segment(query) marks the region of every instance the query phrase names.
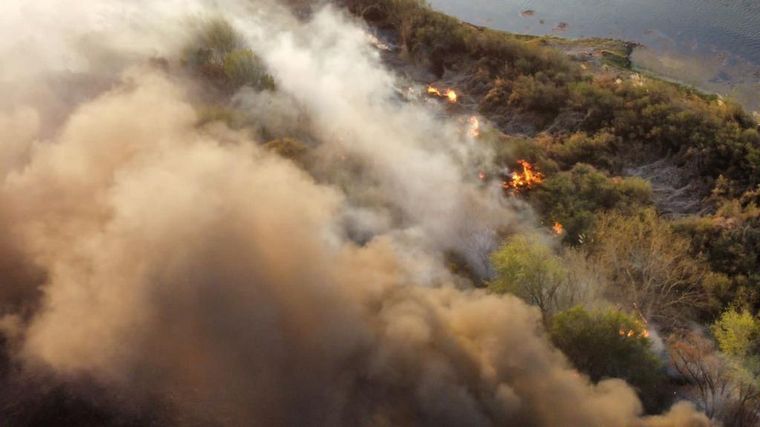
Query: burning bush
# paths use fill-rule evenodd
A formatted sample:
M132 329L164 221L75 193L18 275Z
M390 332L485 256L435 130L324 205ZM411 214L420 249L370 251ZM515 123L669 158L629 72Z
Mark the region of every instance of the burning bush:
M508 179L503 182L503 188L508 191L513 191L518 192L530 189L544 182L544 175L532 164L525 160L518 160L518 164L521 169L513 172Z

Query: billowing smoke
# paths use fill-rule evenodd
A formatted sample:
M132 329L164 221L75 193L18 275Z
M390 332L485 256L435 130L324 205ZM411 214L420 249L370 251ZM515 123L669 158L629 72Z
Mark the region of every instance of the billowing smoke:
M517 209L467 175L472 165L487 160L489 153L464 136L457 121L444 119L428 106L398 101L393 94L399 79L382 65L361 27L336 9L324 8L303 23L267 2L206 7L202 2L95 1L74 6L57 1L9 1L0 6L8 35L0 52L5 65L1 85L15 88L0 112L0 278L2 282L0 331L18 369L13 380L49 375L58 383L90 384L117 397L118 404L157 412L176 425L383 425L687 426L708 424L691 406L681 404L662 417L640 418L641 406L633 390L619 379L593 384L573 370L541 334L539 312L514 297L489 295L447 270L443 253L458 252L477 271L498 233L529 226ZM248 128L233 130L220 123L198 126L198 82L150 59L172 57L189 38L184 29L200 13L228 15L268 67L278 86L277 92L242 90L232 101L273 132L307 134L314 155L308 171L262 148L260 138ZM340 173L342 155L362 166L347 182ZM25 77L24 56L34 68L34 79ZM35 78L45 90L33 90Z

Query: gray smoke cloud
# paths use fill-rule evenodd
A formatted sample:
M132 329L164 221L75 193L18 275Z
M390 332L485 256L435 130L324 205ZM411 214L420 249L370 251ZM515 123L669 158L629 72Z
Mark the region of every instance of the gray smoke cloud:
M593 384L573 370L542 334L539 312L514 297L489 295L447 270L443 253L456 250L478 269L498 233L531 226L518 206L504 201L494 189L480 187L470 175L472 166L489 160L489 152L465 136L460 122L443 118L434 107L393 98L398 78L384 67L361 26L334 8L323 8L304 22L268 2L164 2L100 0L83 5L13 1L0 6L8 33L0 52L12 67L3 69L2 84L16 89L0 112L0 224L3 292L1 329L27 375L49 371L61 383L87 377L137 407L155 402L176 425L383 425L686 426L709 425L689 404L679 404L662 417L643 418L635 392L620 379ZM262 148L254 132L214 124L198 127L197 85L186 76L146 62L155 57L172 58L185 40L192 14L222 14L235 24L269 68L278 86L277 93L242 91L232 101L251 117L283 134L307 134L316 154L309 172ZM18 53L23 41L45 91L34 91ZM341 155L362 166L358 172L342 174ZM366 238L357 243L345 229L348 219ZM32 37L19 29L29 24L38 31ZM97 50L81 40L97 40Z

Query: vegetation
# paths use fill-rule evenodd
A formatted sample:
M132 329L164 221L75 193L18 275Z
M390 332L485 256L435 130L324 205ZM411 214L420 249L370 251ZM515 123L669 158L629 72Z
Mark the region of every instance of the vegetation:
M541 212L545 222L550 224L557 222L562 223L565 229L564 241L569 244L576 245L584 242L590 236L598 213L615 211L627 214L633 213L642 207L651 205L651 187L647 182L639 178L613 178L587 164L577 163L571 170L555 174L549 177L542 186L533 191L530 196L533 203Z
M496 278L488 285L489 290L496 293L511 293L537 306L546 318L557 310L561 303L562 289L566 284L567 273L559 257L553 254L548 247L540 243L537 239L522 235L517 235L512 238L499 250L492 255L492 262L497 274Z
M638 389L648 405L655 405L655 398L658 394L656 389L664 380L664 370L661 362L652 350L646 327L633 317L616 310L599 310L589 311L581 307L576 307L558 314L553 318L550 329L551 340L568 358L578 370L588 375L592 381L596 382L605 378L623 378Z
M267 73L263 64L260 60L247 45L244 40L227 21L220 19L214 19L203 23L192 44L186 47L183 56L183 62L189 69L205 78L223 90L234 91L244 86L248 86L260 90L274 90L275 86L272 76Z

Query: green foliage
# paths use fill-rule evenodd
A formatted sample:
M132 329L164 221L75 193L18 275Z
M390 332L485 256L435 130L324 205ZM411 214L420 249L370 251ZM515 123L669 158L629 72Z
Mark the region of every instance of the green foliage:
M620 158L615 153L620 140L617 137L607 131L603 131L594 135L589 135L583 132L572 133L569 137L562 139L559 143L555 143L547 147L549 156L554 159L564 168L570 168L579 163L587 163L608 171L621 169Z
M567 84L581 77L579 68L560 52L546 47L546 43L539 38L518 36L465 24L456 19L431 10L424 2L416 0L353 0L348 2L350 10L379 26L395 30L405 51L413 60L429 66L430 70L441 77L448 68L466 71L475 78L469 88L474 95L491 94L490 101L480 105L483 112L499 111L509 105L517 109L539 113L541 117L555 114L563 104L568 93ZM504 103L494 101L500 91Z
M588 311L581 307L576 307L569 310L556 314L552 320L549 330L552 342L566 355L575 368L589 376L595 382L605 378L621 378L627 381L640 391L643 397L651 397L664 378L662 366L659 360L650 348L651 344L643 324L625 313L615 310L604 310Z
M693 217L680 221L676 224L676 229L691 240L693 254L704 254L713 270L727 277L730 283L713 289L713 296L725 306L735 300L741 305L748 305L756 311L760 308L760 209L757 205L760 190L747 191L738 199L725 202L715 216L706 218Z
M575 244L589 236L599 213L613 211L632 213L644 207L651 206L651 187L647 182L639 178L611 178L591 166L578 163L569 171L550 176L543 184L532 192L531 199L538 208L546 223L560 222L565 227L566 233L564 238L566 243Z
M538 239L523 235L515 235L507 243L492 255L491 261L497 276L489 283L488 290L497 293L511 293L538 307L546 317L556 309L560 289L565 283L566 272L559 258L546 246L541 243Z
M263 64L260 60L246 44L244 40L226 20L214 19L204 23L191 45L185 48L183 59L184 64L197 73L224 89L233 91L245 86L261 90L275 90L274 79L267 73Z
M719 319L712 325L711 329L717 341L721 351L733 357L745 358L757 352L760 336L760 320L747 311L738 311L735 309L729 309L723 313Z
M262 65L250 49L231 51L224 59L223 66L224 74L227 80L232 86L237 87L247 86L269 90L273 90L275 86L273 78L265 72Z
M739 109L722 101L710 102L698 96L686 93L675 86L649 79L641 86L627 80L621 84L610 79L592 82L581 82L570 87L571 92L569 108L584 115L581 128L589 133L608 132L633 147L642 145L659 154L676 153L680 161L690 163L697 174L715 179L721 174L740 183L744 189L760 183L760 138L750 118Z
M543 113L552 113L556 114L568 95L568 91L567 87L563 85L559 85L544 73L539 71L534 75L521 75L514 81L511 94L508 102L525 110Z

